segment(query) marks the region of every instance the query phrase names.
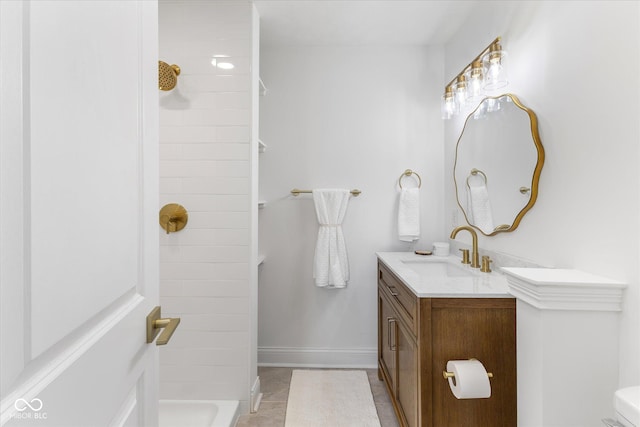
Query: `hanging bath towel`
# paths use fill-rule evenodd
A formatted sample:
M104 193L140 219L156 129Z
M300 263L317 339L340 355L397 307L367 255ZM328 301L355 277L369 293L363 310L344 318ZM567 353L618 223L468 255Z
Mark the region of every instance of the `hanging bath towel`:
M398 221L398 230L399 240L407 242L414 242L420 238L420 203L419 192L420 190L417 186L416 188L401 189L399 198Z
M319 227L314 259L313 276L317 287L344 288L349 280L349 268L346 248L341 225L345 216L350 195L350 191L345 189L318 189L312 191Z

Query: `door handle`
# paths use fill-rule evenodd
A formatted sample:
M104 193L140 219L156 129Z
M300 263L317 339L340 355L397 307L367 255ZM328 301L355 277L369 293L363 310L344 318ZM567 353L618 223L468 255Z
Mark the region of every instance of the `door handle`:
M146 331L147 343L153 342L156 337L162 329L162 332L156 341L156 345L165 345L168 343L179 324L181 319L179 318L161 318L161 307L157 305L146 318L146 325L147 323Z

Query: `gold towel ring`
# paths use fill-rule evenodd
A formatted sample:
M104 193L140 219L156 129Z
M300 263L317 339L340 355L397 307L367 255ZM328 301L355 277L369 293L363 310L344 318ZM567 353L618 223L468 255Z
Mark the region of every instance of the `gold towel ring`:
M408 169L404 171L404 172L399 178L398 183L400 188L402 189L402 183L401 185L402 178L406 176L408 177L412 175L416 175L418 179L418 188L420 188L422 183L420 175L416 172L415 172L410 169Z
M479 173L483 177L485 185L489 184L488 183L486 174L480 170L475 168L471 169L470 173L466 180L467 187L470 189L469 178L470 180L471 176L477 176Z

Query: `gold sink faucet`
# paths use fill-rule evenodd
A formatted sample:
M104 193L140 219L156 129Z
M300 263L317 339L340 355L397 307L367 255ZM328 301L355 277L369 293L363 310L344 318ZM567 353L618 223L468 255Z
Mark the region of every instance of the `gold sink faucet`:
M469 226L460 226L455 228L454 228L450 236L451 240L455 238L459 231L466 230L471 234L472 238L472 256L471 267L476 268L480 268L479 256L478 247L478 241L477 234L475 230Z

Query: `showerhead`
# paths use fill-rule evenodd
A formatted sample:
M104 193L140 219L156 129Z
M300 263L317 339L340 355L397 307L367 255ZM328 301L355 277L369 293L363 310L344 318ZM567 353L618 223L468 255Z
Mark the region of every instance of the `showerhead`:
M170 65L162 61L158 61L159 63L159 89L165 91L171 90L176 86L177 82L177 77L180 73L180 67L174 64Z

